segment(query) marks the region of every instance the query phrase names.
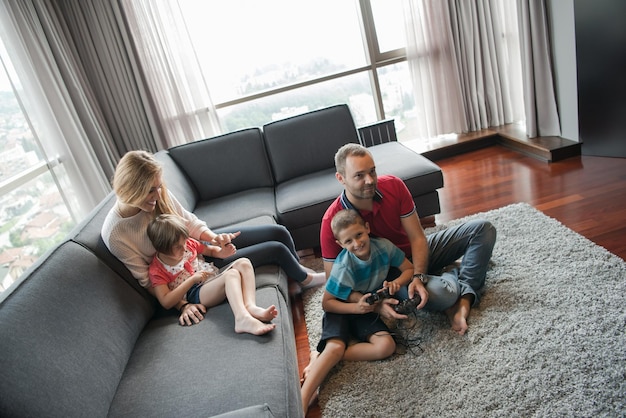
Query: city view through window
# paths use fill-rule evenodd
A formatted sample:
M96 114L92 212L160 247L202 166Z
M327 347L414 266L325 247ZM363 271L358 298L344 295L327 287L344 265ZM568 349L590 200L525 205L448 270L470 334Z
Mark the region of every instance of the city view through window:
M7 288L44 253L62 240L73 226L74 222L62 197L58 184L62 167L58 166L55 173L51 171L35 138L31 126L18 101L7 76L7 68L6 55L2 55L4 65L0 69L0 293Z

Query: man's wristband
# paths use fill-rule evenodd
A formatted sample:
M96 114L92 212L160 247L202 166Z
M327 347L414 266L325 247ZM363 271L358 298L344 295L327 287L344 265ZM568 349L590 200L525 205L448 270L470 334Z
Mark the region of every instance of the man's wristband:
M417 273L412 276L412 279L418 279L425 285L428 283L429 279L427 275L422 273Z
M184 303L180 308L179 311L182 313L185 306L189 305L189 302Z

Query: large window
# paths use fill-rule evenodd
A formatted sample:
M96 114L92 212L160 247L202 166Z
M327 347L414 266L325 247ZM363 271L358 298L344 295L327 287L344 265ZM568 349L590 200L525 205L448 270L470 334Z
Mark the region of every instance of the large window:
M405 41L401 0L373 0L349 1L321 0L313 2L286 0L270 0L261 2L254 0L222 1L180 0L182 11L224 132L260 125L284 117L339 103L348 103L358 126L394 117L400 140L411 138L413 108L412 89L405 53Z
M0 215L0 293L8 287L31 265L45 252L63 239L75 223L71 215L61 190L68 189L63 167L58 161L46 159L32 126L37 120L31 120L24 111L24 104L14 92L20 91L19 80L13 68L0 39Z

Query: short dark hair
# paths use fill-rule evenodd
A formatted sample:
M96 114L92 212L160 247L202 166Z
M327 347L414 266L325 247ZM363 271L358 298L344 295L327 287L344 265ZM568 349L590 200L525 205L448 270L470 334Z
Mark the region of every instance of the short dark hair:
M345 209L336 213L333 217L331 223L331 228L336 239L341 231L350 226L355 224L359 224L365 226L366 222L356 210L352 209Z

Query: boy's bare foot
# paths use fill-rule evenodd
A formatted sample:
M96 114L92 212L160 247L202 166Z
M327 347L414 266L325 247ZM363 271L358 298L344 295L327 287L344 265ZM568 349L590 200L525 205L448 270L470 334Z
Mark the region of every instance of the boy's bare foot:
M319 352L313 349L310 353L310 359L308 365L304 368L303 373L303 375L301 379L301 384L305 381L314 361L316 360L319 355Z
M308 409L312 406L318 401L319 397L319 388L317 388L314 392L311 397L308 401L304 398L302 399L303 403L304 415L306 416Z
M468 329L467 319L469 316L471 305L471 301L463 295L454 305L445 311L450 321L453 330L460 335L464 335Z
M252 306L247 308L248 312L255 318L263 322L269 322L278 316L278 311L274 304L265 309L255 305Z
M267 333L275 329L276 325L272 323L268 324L261 321L255 318L250 315L235 320L235 331L238 333L249 333L255 335L262 335Z

